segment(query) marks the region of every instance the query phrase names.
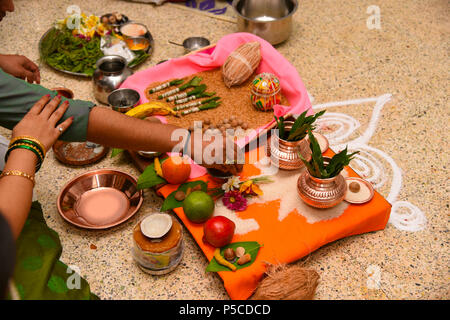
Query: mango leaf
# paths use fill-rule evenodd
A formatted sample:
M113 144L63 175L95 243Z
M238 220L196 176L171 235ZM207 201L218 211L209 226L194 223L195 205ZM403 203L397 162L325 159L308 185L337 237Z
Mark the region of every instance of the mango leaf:
M249 253L251 255L251 259L247 264L242 265L237 264L237 258L235 261L231 261L232 264L235 265L237 270L248 267L253 264L262 245L255 241L248 242L237 242L231 243L221 248L220 252L223 257L224 251L228 248L233 248L235 251L237 247L241 247L245 248L245 253ZM219 264L214 257L209 264L206 269L207 272L231 271L228 267Z
M162 212L174 209L175 208L181 207L183 205L183 201L179 201L175 199L175 193L180 190L186 193L188 188L192 188L196 186L196 185L200 185L201 187L201 191L207 192L207 183L201 180L197 180L199 181L193 181L182 184L178 187L178 189L173 192L165 199L163 204L160 210Z
M159 176L156 172L154 167L154 163L153 163L149 165L148 165L143 172L139 177L137 183L137 188L138 190L150 188L163 183L166 183L166 180ZM168 158L161 160L161 165L166 159Z

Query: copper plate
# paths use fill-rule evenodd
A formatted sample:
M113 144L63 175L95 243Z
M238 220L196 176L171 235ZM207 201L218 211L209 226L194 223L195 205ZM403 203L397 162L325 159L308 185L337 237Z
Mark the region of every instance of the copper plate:
M344 199L346 202L354 204L361 204L369 202L373 197L374 195L374 189L371 183L361 178L355 177L349 177L344 180L346 180L346 184L348 181L356 181L360 183L365 185L369 189L370 193L369 197L366 199L360 201L350 200L347 199L347 196ZM351 191L349 191L347 190L347 194ZM348 188L348 184L347 184L347 188Z
M124 222L135 214L139 209L143 201L143 191L137 189L137 179L127 173L113 169L100 169L87 172L74 178L65 185L59 195L57 201L57 205L58 211L65 220L79 227L90 229L104 229L112 227Z
M109 150L109 147L101 146L93 148L88 146L88 142L64 142L59 140L53 145L53 149L56 159L63 163L75 166L81 166L91 164L96 162L100 160L105 157Z

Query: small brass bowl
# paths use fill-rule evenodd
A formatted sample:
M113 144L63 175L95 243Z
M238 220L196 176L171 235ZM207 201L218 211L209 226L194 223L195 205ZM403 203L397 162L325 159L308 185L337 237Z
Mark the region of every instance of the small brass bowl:
M137 189L137 179L127 173L113 169L101 169L87 172L72 179L64 186L57 199L57 209L61 216L67 221L79 227L89 229L104 229L119 225L131 217L138 211L142 204L143 200L143 191Z

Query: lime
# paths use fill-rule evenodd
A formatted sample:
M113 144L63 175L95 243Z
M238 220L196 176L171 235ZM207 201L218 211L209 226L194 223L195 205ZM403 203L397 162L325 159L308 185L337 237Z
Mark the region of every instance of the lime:
M186 216L189 220L195 223L200 223L204 222L209 219L212 215L214 211L214 202L212 198L206 193L202 191L194 191L187 196L183 202L183 209Z

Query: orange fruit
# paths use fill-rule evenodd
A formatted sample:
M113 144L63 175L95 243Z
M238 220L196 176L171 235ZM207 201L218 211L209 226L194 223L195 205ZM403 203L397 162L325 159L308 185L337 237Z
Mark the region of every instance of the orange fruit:
M163 162L162 167L162 173L163 177L168 183L173 184L180 184L185 182L189 178L191 171L191 167L188 159L177 156L172 156Z

